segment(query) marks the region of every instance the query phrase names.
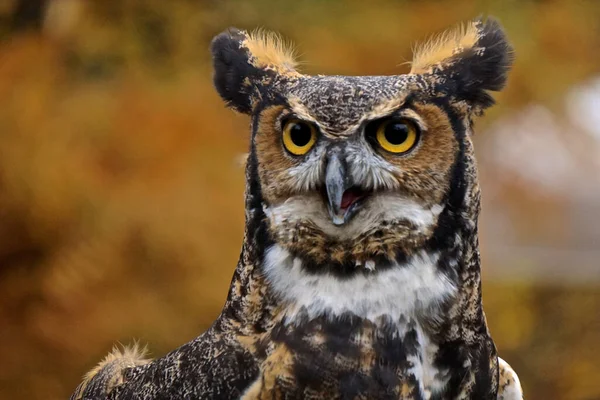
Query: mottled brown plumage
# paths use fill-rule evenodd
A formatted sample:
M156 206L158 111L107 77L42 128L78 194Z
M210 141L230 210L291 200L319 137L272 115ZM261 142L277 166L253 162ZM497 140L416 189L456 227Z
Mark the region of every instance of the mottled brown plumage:
M477 20L454 32L443 35L418 50L410 75L376 77L310 76L299 73L290 52L273 36L250 35L231 28L212 41L216 89L231 108L252 116L252 136L246 168L246 225L241 255L222 314L206 333L152 363L127 355L108 358L80 385L73 399L150 399L183 398L206 399L521 399L518 377L503 360L499 362L482 307L477 227L480 197L472 139L472 121L494 102L489 93L503 88L512 60L512 50L496 20Z

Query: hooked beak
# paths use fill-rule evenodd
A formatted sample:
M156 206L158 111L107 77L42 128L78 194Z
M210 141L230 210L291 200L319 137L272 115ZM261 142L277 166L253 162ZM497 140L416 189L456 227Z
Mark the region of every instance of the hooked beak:
M365 196L364 192L354 186L352 180L345 163L338 154L334 153L328 159L325 177L325 187L329 213L332 221L334 225L339 226L343 225L349 221L356 213L359 210L360 202Z

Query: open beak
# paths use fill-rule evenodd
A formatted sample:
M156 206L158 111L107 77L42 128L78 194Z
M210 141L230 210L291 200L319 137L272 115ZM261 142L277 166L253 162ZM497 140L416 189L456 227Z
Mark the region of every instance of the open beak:
M325 178L325 187L329 213L332 221L334 225L339 226L343 225L351 219L359 209L360 201L365 197L365 193L354 185L345 163L338 154L335 153L328 157Z

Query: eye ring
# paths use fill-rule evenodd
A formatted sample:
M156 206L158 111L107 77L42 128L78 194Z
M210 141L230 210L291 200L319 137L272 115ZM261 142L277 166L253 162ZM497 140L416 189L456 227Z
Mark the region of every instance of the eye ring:
M284 122L283 126L282 139L284 147L288 152L294 155L299 156L305 155L314 145L317 139L317 132L316 128L313 124L294 118L292 118Z
M390 153L398 155L406 154L415 148L420 137L420 131L416 123L406 118L389 118L376 123L373 130L373 139L380 148Z

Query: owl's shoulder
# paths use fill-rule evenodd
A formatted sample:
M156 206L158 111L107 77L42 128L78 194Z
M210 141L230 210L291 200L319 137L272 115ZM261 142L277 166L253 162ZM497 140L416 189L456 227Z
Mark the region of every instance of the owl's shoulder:
M130 350L114 352L88 374L72 396L70 400L87 399L109 399L141 397L145 399L164 398L179 398L189 396L199 399L224 398L238 398L258 375L258 367L253 356L233 338L210 329L207 332L161 358L152 361L132 355Z

